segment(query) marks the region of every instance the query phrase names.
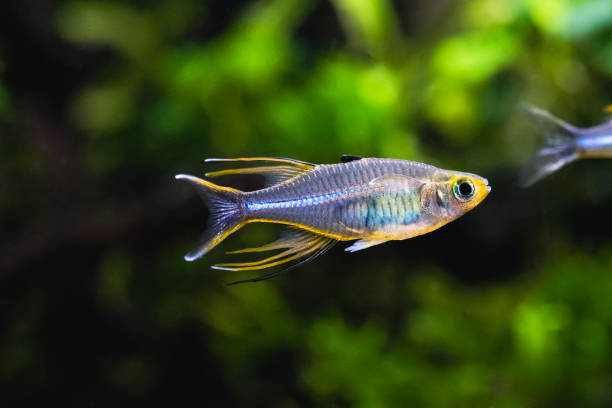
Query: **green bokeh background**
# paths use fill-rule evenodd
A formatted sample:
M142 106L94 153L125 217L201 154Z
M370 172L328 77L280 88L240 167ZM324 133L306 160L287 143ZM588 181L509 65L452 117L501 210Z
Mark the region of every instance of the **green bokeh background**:
M3 5L0 34L0 387L3 399L13 404L42 399L78 406L108 406L113 404L193 402L217 406L488 407L612 406L612 172L612 162L593 160L573 164L528 190L516 187L517 170L535 151L540 140L517 108L523 101L538 105L581 127L606 121L604 107L612 102L612 2L605 0L453 0L65 1L31 1ZM271 281L227 287L224 283L253 275L210 270L208 265L228 259L223 251L268 243L279 233L276 228L251 224L194 264L182 261L206 224L207 212L189 186L173 182L176 173L202 174L213 166L198 164L203 157L284 156L317 163L337 163L341 154L409 159L484 175L494 190L474 212L429 235L349 254L338 247L313 263ZM227 177L220 182L240 188L257 188L258 179Z

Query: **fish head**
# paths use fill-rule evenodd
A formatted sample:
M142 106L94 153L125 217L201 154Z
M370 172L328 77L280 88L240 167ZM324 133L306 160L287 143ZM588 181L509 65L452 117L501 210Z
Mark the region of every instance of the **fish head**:
M491 190L487 179L474 174L462 172L450 171L441 171L436 177L434 196L431 201L434 208L440 217L450 221L461 216L475 207L487 197Z

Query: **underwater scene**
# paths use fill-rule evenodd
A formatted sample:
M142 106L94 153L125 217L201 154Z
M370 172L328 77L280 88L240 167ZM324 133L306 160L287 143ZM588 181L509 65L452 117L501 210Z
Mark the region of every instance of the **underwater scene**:
M266 407L612 407L612 1L604 0L7 0L0 7L0 389L3 407L26 406L41 402L83 407L131 406L135 404Z

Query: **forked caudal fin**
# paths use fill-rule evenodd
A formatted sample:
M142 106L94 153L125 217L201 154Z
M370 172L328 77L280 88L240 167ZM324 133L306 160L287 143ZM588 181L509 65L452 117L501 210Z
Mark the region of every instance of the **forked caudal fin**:
M191 175L179 174L174 178L185 180L194 186L207 206L210 213L208 226L196 248L190 252L184 257L186 261L192 261L199 258L208 252L228 236L244 225L244 215L241 204L242 191L232 188L219 186L207 181Z
M545 145L538 153L536 157L521 171L520 184L525 187L529 186L541 179L554 172L563 166L573 161L578 157L577 150L577 145L578 129L556 117L544 110L527 104L524 109L534 123L541 131L545 139Z

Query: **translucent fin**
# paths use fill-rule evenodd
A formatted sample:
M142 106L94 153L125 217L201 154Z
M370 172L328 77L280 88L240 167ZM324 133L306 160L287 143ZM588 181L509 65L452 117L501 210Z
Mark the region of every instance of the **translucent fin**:
M313 235L317 237L319 236L308 231L302 230L292 227L286 227L281 237L277 240L263 246L230 251L225 254L251 253L256 252L263 252L295 247L299 244L306 243L312 239Z
M213 172L209 172L205 174L208 177L215 177L234 174L258 174L266 176L266 186L276 185L291 179L302 174L306 171L302 168L291 166L286 166L282 165L280 166L266 166L252 167L233 169L222 170Z
M333 239L312 233L306 233L309 235L304 234L296 235L295 239L284 238L259 248L248 248L234 252L260 252L282 248L289 248L280 253L263 259L258 261L234 263L225 263L212 266L213 269L219 269L235 271L244 270L253 270L264 269L279 265L304 257L327 243Z
M210 158L204 159L204 162L220 162L243 161L249 162L252 161L261 161L278 162L296 166L309 170L313 168L316 164L311 163L288 158L276 157L248 157L246 158Z
M404 175L394 174L390 174L374 178L368 183L370 187L374 187L393 184L414 188L421 186L425 181L417 178Z
M229 235L237 230L244 224L244 220L240 210L241 196L242 192L238 190L226 187L218 186L205 180L190 175L180 174L174 178L185 180L194 186L209 209L210 215L208 226L198 244L194 250L185 255L185 261L192 261L204 255Z
M255 157L253 158L219 159L215 158L205 159L204 162L217 162L240 161L266 161L284 163L281 165L272 165L241 168L223 170L206 173L207 177L215 177L234 174L258 174L266 176L266 186L276 185L298 176L312 169L316 165L291 159L270 157L269 158L261 157Z
M233 285L243 283L252 282L256 282L269 279L277 276L283 273L285 273L293 269L310 262L317 257L323 254L333 247L338 241L331 239L328 240L330 241L323 245L316 250L307 255L302 259L298 262L283 269L273 272L259 276L255 278L237 281L228 283L228 285Z
M520 184L525 187L529 186L554 172L566 164L572 162L578 157L576 140L579 130L573 126L565 122L546 111L531 105L528 105L523 108L528 114L530 118L541 131L545 139L545 146L540 150L535 158L525 166L520 175Z
M300 230L294 230L296 231L276 241L261 247L253 248L248 248L231 252L236 253L261 252L287 248L279 253L260 260L248 262L225 263L212 266L213 269L217 269L234 271L257 270L266 269L286 264L293 261L299 261L298 264L302 264L313 259L331 247L337 240L309 232Z
M225 175L238 174L259 174L280 173L287 173L287 175L292 176L303 173L303 171L292 166L261 166L257 167L249 167L245 168L231 169L209 172L205 174L208 177L216 177Z
M288 249L280 253L257 261L234 263L227 263L217 264L212 267L213 269L228 270L233 271L266 269L274 266L281 265L285 263L302 257L301 253L307 249L314 248L322 243L318 241L311 246Z
M387 240L374 240L360 239L355 242L350 246L346 248L345 247L345 251L351 252L355 252L364 249L387 242Z

